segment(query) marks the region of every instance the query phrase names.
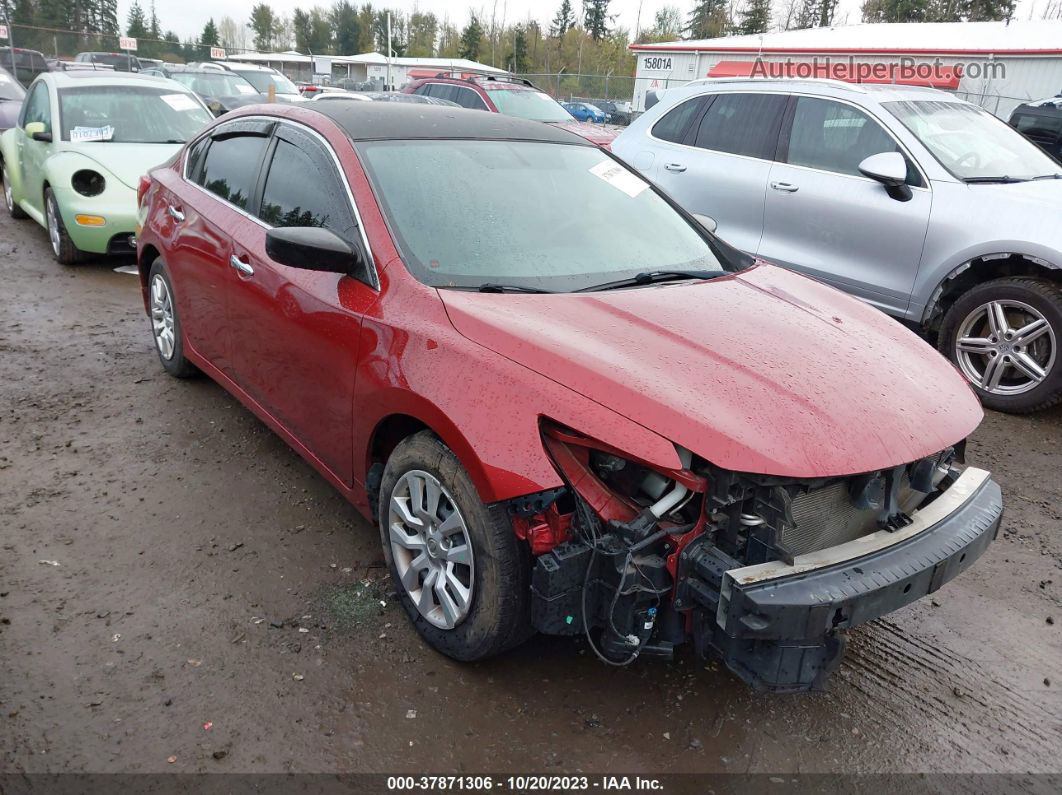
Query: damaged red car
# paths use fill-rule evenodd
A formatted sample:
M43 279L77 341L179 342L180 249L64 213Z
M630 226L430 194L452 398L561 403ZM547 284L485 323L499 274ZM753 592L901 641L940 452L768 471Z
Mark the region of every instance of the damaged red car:
M785 691L819 686L840 661L846 631L931 593L972 565L995 537L1002 513L1000 489L987 472L964 463L964 441L983 417L977 400L953 368L915 335L879 312L824 285L738 253L609 153L563 130L498 114L387 103L324 103L320 108L272 105L239 110L215 122L141 183L138 257L146 308L162 367L177 378L203 372L238 397L379 527L385 557L409 618L429 645L456 659L475 660L507 650L536 632L581 636L610 665L670 656L681 643L720 660L754 687Z

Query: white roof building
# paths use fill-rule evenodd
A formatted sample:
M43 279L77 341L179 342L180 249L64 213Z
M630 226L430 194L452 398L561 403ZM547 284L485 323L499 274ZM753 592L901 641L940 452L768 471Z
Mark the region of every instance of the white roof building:
M293 51L276 53L249 53L228 55L229 60L259 64L280 70L294 80L309 81L314 79L314 61L319 69L324 65L330 69L333 79L349 78L359 81L386 81L387 59L382 54L374 52L347 56L334 55L313 57ZM507 74L506 70L461 58L407 57L391 58L391 81L396 87L416 78L433 76L443 71L465 74Z
M854 81L928 85L953 92L1005 118L1017 104L1062 92L1062 21L929 23L873 23L701 40L630 45L637 58L634 105L643 108L645 91L679 85L695 78L757 76L829 77ZM764 67L774 64L769 75L763 75Z

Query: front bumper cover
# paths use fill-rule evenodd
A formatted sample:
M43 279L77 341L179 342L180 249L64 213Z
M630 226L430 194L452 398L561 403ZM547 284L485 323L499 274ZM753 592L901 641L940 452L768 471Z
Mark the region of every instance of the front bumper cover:
M770 689L798 690L816 686L839 663L844 639L836 631L856 626L900 608L934 591L973 564L996 536L1004 509L999 485L983 470L968 467L942 495L913 515L911 524L895 532L882 531L832 548L796 557L792 565L779 561L733 569L724 573L711 644L721 651L728 666L752 684Z

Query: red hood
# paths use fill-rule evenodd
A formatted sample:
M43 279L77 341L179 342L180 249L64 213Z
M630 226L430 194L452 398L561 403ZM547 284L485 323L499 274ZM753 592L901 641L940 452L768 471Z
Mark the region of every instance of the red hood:
M976 428L983 415L976 397L953 367L924 341L879 311L803 276L762 264L736 275L698 284L685 283L601 293L544 295L488 294L440 290L452 323L462 335L619 413L725 469L796 477L834 476L876 470L916 460L962 440Z
M618 136L615 132L597 125L579 122L574 119L570 121L550 122L551 125L571 132L599 146L609 145Z

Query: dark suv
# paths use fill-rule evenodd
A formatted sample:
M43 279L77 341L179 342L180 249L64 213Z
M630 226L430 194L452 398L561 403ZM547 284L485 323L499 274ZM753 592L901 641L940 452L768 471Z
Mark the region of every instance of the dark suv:
M1019 105L1012 113L1008 123L1057 160L1062 160L1062 93L1054 97Z
M526 79L503 76L485 76L462 77L440 72L436 77L417 80L405 87L404 93L424 95L453 102L465 108L487 111L545 123L568 130L600 146L608 148L615 137L615 133L590 124L580 123L554 99Z
M76 55L75 62L82 63L90 63L96 65L110 66L116 71L137 72L141 71L143 66L138 58L128 53L114 52L83 52Z
M28 86L39 73L49 71L47 60L41 52L17 47L14 50L14 62L15 78L24 86ZM12 47L0 47L0 66L10 72L12 68Z

